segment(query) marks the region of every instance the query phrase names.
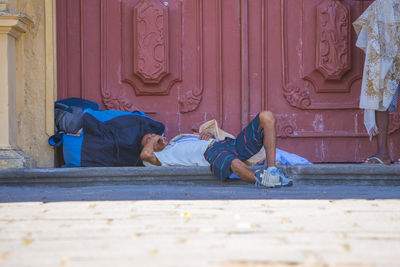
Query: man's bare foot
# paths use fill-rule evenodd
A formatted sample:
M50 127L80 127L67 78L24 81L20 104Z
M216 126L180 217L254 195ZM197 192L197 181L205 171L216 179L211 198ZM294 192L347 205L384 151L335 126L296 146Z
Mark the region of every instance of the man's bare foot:
M380 156L376 155L365 159L364 163L367 164L377 164L388 165L392 163L391 159L387 156Z

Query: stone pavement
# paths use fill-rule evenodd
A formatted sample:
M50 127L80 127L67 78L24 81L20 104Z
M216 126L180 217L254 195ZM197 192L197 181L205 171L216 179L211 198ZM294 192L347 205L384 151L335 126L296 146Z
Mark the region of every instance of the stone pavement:
M52 202L51 203L31 202L4 203L0 205L0 266L186 266L386 266L400 266L400 200L260 200L196 200L128 201Z
M323 166L286 168L285 172L296 181L293 187L269 189L261 188L237 180L222 184L211 176L208 170L200 168L170 170L159 168L151 170L144 168L84 168L64 170L48 169L0 171L0 266L204 266L232 266L236 267L259 266L322 266L400 266L400 200L399 165L387 168L352 165L331 165Z

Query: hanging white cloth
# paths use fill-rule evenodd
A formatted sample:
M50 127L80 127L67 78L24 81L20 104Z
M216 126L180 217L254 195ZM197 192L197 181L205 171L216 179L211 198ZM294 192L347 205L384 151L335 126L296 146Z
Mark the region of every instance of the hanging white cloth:
M355 30L358 36L356 46L362 49L366 54L363 74L362 85L360 100L360 108L364 110L364 123L370 137L376 135L379 130L376 125L375 115L375 111L386 111L390 105L396 92L400 79L400 0L375 0L366 10L353 24Z

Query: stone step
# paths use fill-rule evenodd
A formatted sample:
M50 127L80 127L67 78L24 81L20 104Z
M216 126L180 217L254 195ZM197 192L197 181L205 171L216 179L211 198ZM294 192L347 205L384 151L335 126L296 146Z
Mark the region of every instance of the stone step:
M121 184L125 183L134 184L164 184L168 183L217 184L219 183L218 179L211 174L209 167L87 167L81 168L23 169L18 169L0 170L0 185L24 185L47 184L70 184L74 185L85 184ZM377 185L381 184L400 185L400 165L389 165L343 164L316 164L314 165L280 166L284 173L296 183L307 184L331 184L335 185L340 184L366 184ZM251 169L261 168L258 166Z

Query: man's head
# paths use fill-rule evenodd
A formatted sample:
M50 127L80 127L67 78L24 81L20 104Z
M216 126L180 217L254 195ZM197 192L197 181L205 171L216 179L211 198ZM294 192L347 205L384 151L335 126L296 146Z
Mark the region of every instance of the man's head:
M153 141L153 148L154 152L157 152L163 150L168 144L168 142L164 136L162 136L155 134L149 134L151 133L144 135L141 141L141 144L142 148L151 141Z

